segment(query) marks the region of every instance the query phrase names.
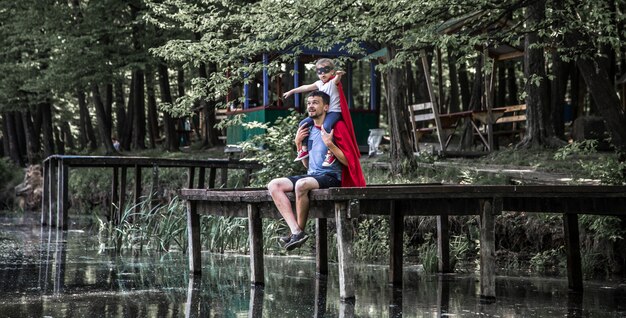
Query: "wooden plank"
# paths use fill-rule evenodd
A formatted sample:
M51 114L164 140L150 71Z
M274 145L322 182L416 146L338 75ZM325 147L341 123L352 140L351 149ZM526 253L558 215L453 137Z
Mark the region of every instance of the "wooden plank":
M420 122L429 121L434 119L434 114L432 113L427 113L425 114L417 114L413 116L412 115L412 120L416 122Z
M390 256L389 283L396 287L402 287L403 256L403 245L404 223L404 216L402 211L396 203L392 201L390 204L390 217L389 221L390 225Z
M450 261L450 254L449 231L449 222L448 215L437 215L437 227L438 263L438 269L439 273L448 273L452 272Z
M202 307L200 299L201 280L199 277L194 279L194 275L191 275L188 280L187 299L185 309L185 318L195 318L206 317L200 313Z
M345 202L335 202L335 216L337 231L338 268L339 274L339 290L341 301L349 301L355 299L355 293L353 263L353 249L352 251L354 227L351 221L346 216L347 210L346 212L347 206Z
M574 214L563 214L563 223L565 239L565 245L567 256L567 268L568 286L569 290L577 292L583 292L583 279L581 259L578 224L578 215Z
M432 103L428 102L427 103L423 103L417 104L409 105L409 108L414 111L417 112L425 110L431 110L432 108Z
M57 199L56 195L58 191L58 183L57 178L58 172L57 168L58 162L55 158L54 160L50 160L49 173L49 177L48 181L49 187L48 199L49 203L49 220L50 220L49 224L52 225L57 226L58 222L57 205Z
M525 114L523 115L503 116L496 120L495 124L500 124L516 122L521 122L526 121L526 116Z
M197 188L203 188L205 187L206 169L207 168L202 167L200 169L199 167L198 184Z
M200 223L199 214L197 213L197 209L196 202L190 201L187 204L187 220L188 242L189 268L191 274L201 274L201 255L200 232Z
M316 221L316 270L317 274L322 275L328 275L328 241L327 218L317 218Z
M262 286L252 286L250 290L250 296L248 316L250 318L262 318L263 316L264 289ZM202 317L209 317L206 315Z
M248 218L249 237L250 251L250 266L251 270L250 279L253 286L263 286L264 284L263 248L263 244L262 221L257 206L252 204L247 204Z
M215 188L216 170L215 166L214 168L213 166L211 169L210 167L209 177L208 188L213 189L211 188Z

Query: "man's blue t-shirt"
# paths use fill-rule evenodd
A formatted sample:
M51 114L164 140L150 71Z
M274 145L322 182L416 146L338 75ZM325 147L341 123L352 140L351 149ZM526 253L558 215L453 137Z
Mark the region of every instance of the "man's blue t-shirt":
M331 175L338 180L341 180L342 167L339 161L335 160L331 166L325 167L322 165L325 159L328 149L324 143L321 134L321 128L313 125L310 129L308 150L309 148L308 167L307 175L322 175L326 174Z

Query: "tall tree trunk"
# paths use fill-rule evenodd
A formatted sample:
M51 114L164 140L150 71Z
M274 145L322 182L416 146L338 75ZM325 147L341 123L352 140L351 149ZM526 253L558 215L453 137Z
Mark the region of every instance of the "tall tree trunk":
M408 120L409 116L405 97L403 94L406 90L404 86L403 73L403 69L393 68L389 68L387 75L388 79L387 84L387 96L389 123L391 138L391 147L390 151L391 171L394 174L402 173L403 164L407 162L414 162L413 157L413 151L410 136L410 130L408 126ZM396 49L392 44L388 48L389 60L392 60L396 54Z
M551 81L550 99L555 136L558 138L565 139L564 125L565 127L564 119L565 97L568 75L565 62L563 62L557 52L552 52L552 73L554 77Z
M14 163L20 166L24 166L24 162L20 153L18 144L16 127L15 122L15 112L5 112L3 116L4 120L4 124L6 127L7 133L5 142L7 142L9 146L9 156Z
M61 137L61 133L58 127L55 126L53 130L54 136L55 145L57 150L57 153L62 155L65 154L65 145Z
M115 128L116 134L114 137L120 141L124 133L124 128L126 124L126 112L124 98L123 79L117 79L114 85L115 105L116 123Z
M26 140L26 156L28 160L29 164L35 164L40 162L41 160L39 151L40 147L40 139L35 134L33 123L30 110L28 109L24 112L23 112L21 117L22 121L22 125L24 128Z
M108 82L105 86L105 93L104 104L105 116L107 127L109 127L111 131L113 127L113 114L112 112L114 100L113 89L113 84Z
M516 105L520 104L518 93L517 79L515 69L515 64L517 63L511 62L507 67L507 84L508 98L507 105Z
M134 107L135 100L134 96L135 92L134 88L136 79L135 78L135 72L132 72L131 78L130 89L125 117L124 125L123 130L123 134L119 137L121 137L120 142L122 149L126 150L130 150L131 148L132 137L134 129L133 130L135 111L134 112L135 105Z
M146 87L148 106L148 133L150 145L150 148L156 148L156 143L159 138L158 115L154 85L154 73L151 65L147 64L146 67Z
M407 83L406 87L407 91L406 94L407 98L407 102L409 105L416 104L417 89L417 85L415 81L413 68L411 62L407 61L405 64L406 82Z
M459 73L459 80L460 92L461 96L462 110L465 111L470 109L471 97L470 83L467 70L467 64L464 60L460 65L458 75Z
M133 123L134 128L133 132L132 145L133 149L145 149L146 125L145 98L144 73L141 69L134 70L135 75L135 79L133 87L134 95L133 93L134 100L133 104L134 108Z
M77 91L77 95L79 107L80 122L82 127L81 131L86 135L82 141L88 142L90 151L96 150L98 146L94 129L92 123L91 118L87 104L86 95L83 89L80 87ZM80 144L84 147L85 145Z
M2 128L2 138L1 136L2 144L2 157L9 155L10 155L10 151L8 137L9 135L7 125L7 118L8 116L6 111L1 114L2 118L2 125L0 125Z
M451 113L459 112L461 110L460 105L459 77L457 67L457 58L458 56L452 48L448 47L447 51L448 53L448 66L449 70L450 90L450 109L449 107Z
M208 103L204 97L200 102L202 110L201 114L204 118L204 127L201 128L205 132L203 136L203 147L213 147L218 144L218 131L213 127L216 123L215 112L215 103L213 102ZM198 73L201 78L208 78L206 68L202 62ZM208 66L211 74L217 72L217 67L214 63L210 63Z
M38 105L39 110L41 113L42 140L44 158L46 158L54 153L54 140L52 124L53 120L52 111L52 105L49 100Z
M177 72L177 88L178 98L180 98L184 97L185 93L185 82L184 69L181 67L180 67Z
M495 102L495 107L499 107L506 106L506 100L507 92L506 88L507 84L506 71L507 71L506 64L500 63L497 68L498 73L497 78L497 85L495 97L496 97Z
M75 144L71 129L69 122L65 121L63 121L60 128L62 133L63 139L63 141L66 146L66 148L73 149L75 148Z
M556 138L550 117L550 113L547 90L547 79L545 69L545 60L543 48L533 46L541 41L541 39L537 31L531 31L525 35L524 56L524 73L527 80L525 89L527 110L526 133L523 140L515 148L542 148L545 146L555 147L565 145L562 141ZM538 25L545 20L545 0L539 0L534 2L527 8L526 17L531 25Z
M165 143L164 148L169 151L179 151L179 140L177 136L175 125L175 120L166 110L164 113L164 123ZM170 87L170 83L169 78L168 69L166 65L161 62L158 66L159 82L159 86L161 94L161 100L164 104L171 105L173 101L171 94Z
M106 155L112 155L117 153L112 143L111 134L111 127L108 125L106 117L107 117L104 103L103 103L98 85L96 83L92 83L91 88L92 94L92 98L96 112L96 121L97 119L99 133L101 137L101 141L104 146Z
M14 123L16 132L17 142L18 147L21 157L24 158L27 154L27 138L25 132L25 128L23 124L22 113L20 112L14 112Z

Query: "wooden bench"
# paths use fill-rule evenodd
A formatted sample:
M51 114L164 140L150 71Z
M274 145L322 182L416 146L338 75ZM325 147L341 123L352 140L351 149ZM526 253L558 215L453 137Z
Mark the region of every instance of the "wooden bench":
M567 255L567 266L569 289L582 291L582 275L578 229L578 214L626 215L626 186L509 186L412 184L408 185L378 185L361 188L337 188L314 190L309 195L311 207L309 217L316 220L316 264L318 272L324 274L328 272L326 220L334 217L337 230L337 240L340 295L342 299L354 298L355 286L353 269L352 243L355 228L350 220L361 215L373 215L388 216L390 220L390 261L389 282L395 285L402 285L403 227L405 216L433 215L438 217L439 272L450 272L448 226L448 215L480 215L480 274L481 298L495 298L495 217L502 211L562 213ZM200 214L247 217L249 222L251 282L255 285L264 285L262 218L280 218L267 189L181 189L181 195L188 203L189 263L191 273L201 274Z
M525 131L525 124L527 119L526 112L526 104L522 104L520 105L516 105L494 108L492 110L495 114L499 114L494 123L494 135L508 135L513 136L519 134L521 139Z
M412 128L414 144L414 149L419 152L419 142L423 136L437 131L438 126L439 128L439 135L441 146L444 151L448 146L453 136L453 134L463 119L471 118L472 114L471 111L443 114L439 114L435 111L434 111L432 102L427 102L425 103L409 105L410 120Z

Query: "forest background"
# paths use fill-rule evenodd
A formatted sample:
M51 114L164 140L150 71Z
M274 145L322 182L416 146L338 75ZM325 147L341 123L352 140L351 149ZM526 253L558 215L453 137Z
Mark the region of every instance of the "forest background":
M349 56L337 59L340 66L365 53L362 44L387 50L376 69L384 93L380 101L381 122L389 132L389 181L406 172L418 172L419 161L414 157L407 106L430 98L422 81L424 71L418 57L426 51L433 66L442 111L479 110L484 106L484 75L492 68L484 52L504 44L523 50L523 58L498 67L493 105L527 104L526 132L522 141L513 145L522 154L531 154L538 149L555 149L568 144L563 107L571 105L572 119L593 114L602 118L614 153L609 166L594 167L596 174L615 170L618 177L609 178L612 183L623 182L623 164L626 152L626 123L623 94L626 70L624 0L549 1L545 0L493 1L486 0L432 1L265 1L104 0L34 1L1 1L0 7L0 110L4 164L21 166L38 163L51 154L117 154L112 138L119 139L121 152L178 153L181 149L180 131L186 118L201 117L194 129L198 149L210 149L220 145L215 113L241 94L236 93L266 67L271 79L293 77L293 65L303 48L327 50L338 44ZM624 273L623 236L626 222L618 217L588 223L603 235L591 246L601 245L600 257L610 259L616 272ZM441 28L451 21L464 21L450 33ZM265 67L260 56L269 53L269 64ZM558 238L552 250L558 254ZM289 88L289 80L282 80L282 84Z

